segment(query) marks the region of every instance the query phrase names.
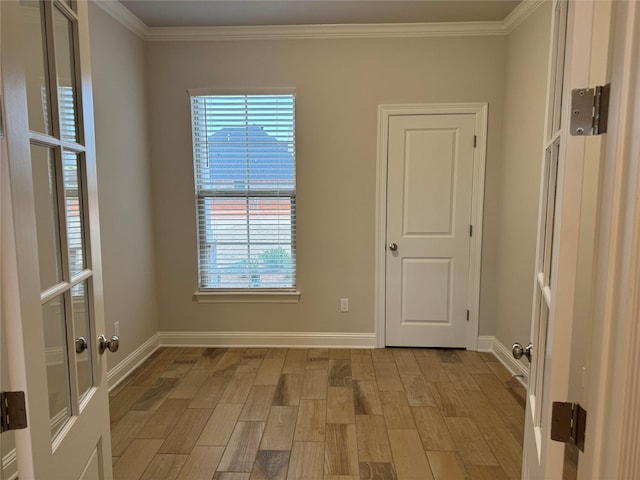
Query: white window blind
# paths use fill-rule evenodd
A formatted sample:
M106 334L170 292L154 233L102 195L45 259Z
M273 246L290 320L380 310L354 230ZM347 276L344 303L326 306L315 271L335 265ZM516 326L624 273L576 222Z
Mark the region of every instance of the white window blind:
M191 107L195 182L197 202L199 281L200 290L235 289L294 289L296 285L296 244L295 114L294 95L262 95L191 95Z
M81 273L86 267L84 251L84 244L81 205L82 192L79 179L80 171L80 154L64 148L62 152L63 162L63 176L67 238L70 274L72 278ZM76 141L77 137L77 110L73 86L59 86L58 91L60 134L62 139ZM84 281L75 285L72 289L72 297L84 296Z

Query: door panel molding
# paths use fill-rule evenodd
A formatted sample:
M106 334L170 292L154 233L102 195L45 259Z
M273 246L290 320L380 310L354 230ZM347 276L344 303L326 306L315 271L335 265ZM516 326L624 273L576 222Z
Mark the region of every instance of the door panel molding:
M475 351L478 346L478 330L483 213L486 155L488 103L440 103L436 104L384 104L378 106L378 133L375 240L375 304L374 309L376 341L377 347L385 347L386 277L386 251L385 247L387 218L387 164L389 120L390 116L407 115L467 114L475 115L475 130L477 134L477 144L474 150L473 181L471 219L473 226L473 234L470 245L468 304L470 308L469 323L467 331L466 348Z

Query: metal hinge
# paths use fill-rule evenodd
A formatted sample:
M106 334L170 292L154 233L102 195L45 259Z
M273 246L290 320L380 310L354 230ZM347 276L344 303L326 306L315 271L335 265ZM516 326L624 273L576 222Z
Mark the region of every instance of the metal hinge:
M478 136L474 135L474 140L473 145L475 149L477 146L477 137Z
M470 312L468 309L466 312L466 320L469 321L470 317Z
M25 401L25 394L21 391L16 392L0 392L0 400L1 404L0 409L1 420L0 425L0 433L11 430L23 429L27 427L27 419Z
M572 90L570 133L575 136L580 136L599 135L607 132L610 84L588 89L576 89Z
M566 402L553 402L552 410L551 439L561 442L575 445L584 453L586 419L587 413L580 405Z
M472 237L473 235L473 227L471 224L469 227L469 236Z

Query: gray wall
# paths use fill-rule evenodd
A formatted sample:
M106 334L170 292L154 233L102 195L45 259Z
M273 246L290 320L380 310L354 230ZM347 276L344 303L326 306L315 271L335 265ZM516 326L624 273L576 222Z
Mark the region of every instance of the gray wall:
M374 240L377 128L377 106L384 103L488 102L490 109L486 199L483 285L495 285L497 249L498 195L501 168L500 143L506 38L497 36L402 39L383 39L192 42L152 42L148 44L149 107L160 321L161 331L374 332ZM296 87L298 191L298 286L302 296L299 304L287 305L224 304L204 305L191 301L197 286L196 234L189 106L186 89L206 87ZM495 295L483 288L481 319L495 315ZM339 313L340 297L350 297L350 313ZM489 333L483 324L480 331Z
M485 326L504 346L509 346L514 342L528 343L530 337L538 207L542 155L550 31L551 2L546 2L534 12L507 37L505 84L504 93L504 127L502 131L502 162L499 177L499 202L496 206L498 218L496 245L498 255L496 259L497 270L496 283L492 290L497 306L494 316L487 317Z
M480 335L495 335L504 345L528 339L529 329L539 182L550 7L545 3L506 37L454 37L407 39L294 40L201 42L143 42L93 5L91 9L92 44L107 325L120 320L123 349L111 359L113 365L158 331L374 332L374 245L377 106L384 103L489 102L489 124L481 295ZM196 235L189 113L187 88L220 87L295 87L297 90L298 218L298 285L303 294L299 304L196 304L191 298L197 287ZM339 314L340 297L350 297L351 313Z
M152 218L152 205L148 148L146 67L144 42L90 1L90 29L99 197L100 210L106 334L113 335L113 322L120 322L121 345L118 353L108 355L110 369L158 331L155 257Z

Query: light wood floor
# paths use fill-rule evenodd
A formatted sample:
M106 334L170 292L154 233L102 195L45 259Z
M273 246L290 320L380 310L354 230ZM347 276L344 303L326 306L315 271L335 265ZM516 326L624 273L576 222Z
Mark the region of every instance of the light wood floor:
M161 348L111 393L110 404L114 474L116 479L252 480L265 479L283 480L432 479L520 479L525 392L493 355L461 350L418 349L378 349L374 350Z

